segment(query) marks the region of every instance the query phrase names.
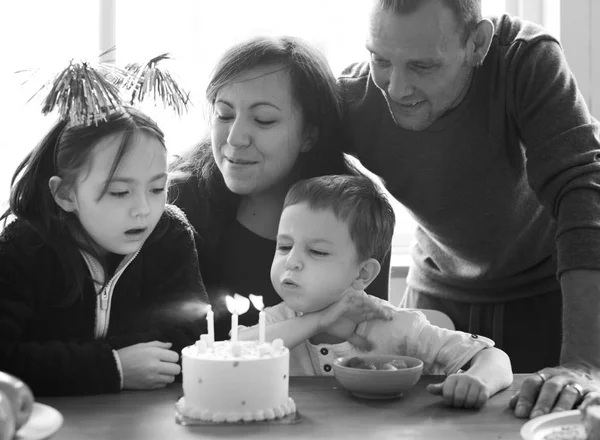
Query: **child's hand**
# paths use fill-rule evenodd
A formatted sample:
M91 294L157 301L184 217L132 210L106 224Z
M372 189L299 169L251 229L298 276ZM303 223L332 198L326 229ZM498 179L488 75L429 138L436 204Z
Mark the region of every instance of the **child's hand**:
M123 374L123 389L152 389L161 388L174 381L175 376L180 373L180 367L177 363L179 356L176 352L169 350L172 344L168 342L151 341L153 342L140 343L117 350Z
M480 378L470 375L468 373L460 373L449 375L443 383L431 384L427 386L427 391L435 395L441 395L445 404L459 408L480 408L490 399L490 388Z
M346 340L360 349L365 350L370 349L370 343L363 337L355 333L357 325L364 321L375 319L383 319L388 320L392 318L391 309L385 307L372 301L364 291L357 291L349 288L344 294L340 300L332 304L321 312L321 317L319 325L320 329L325 332L332 335Z

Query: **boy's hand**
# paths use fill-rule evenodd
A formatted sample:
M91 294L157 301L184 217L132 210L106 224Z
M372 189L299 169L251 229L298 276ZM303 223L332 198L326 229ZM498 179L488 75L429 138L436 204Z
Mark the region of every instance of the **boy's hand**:
M320 330L332 335L346 340L361 350L369 350L371 344L363 337L355 333L357 325L364 321L375 319L383 319L388 320L392 318L392 310L372 301L364 291L357 291L353 289L348 289L338 301L332 304L321 312L321 317L319 325Z
M158 341L140 343L117 350L123 373L123 389L152 389L161 388L174 381L175 376L180 373L180 367L177 363L179 357L177 353L169 349L172 344Z
M466 372L464 373L458 373L448 376L444 382L435 384L431 384L427 386L427 391L435 395L442 395L444 404L459 408L480 408L490 399L490 392L489 388L482 379L471 375Z

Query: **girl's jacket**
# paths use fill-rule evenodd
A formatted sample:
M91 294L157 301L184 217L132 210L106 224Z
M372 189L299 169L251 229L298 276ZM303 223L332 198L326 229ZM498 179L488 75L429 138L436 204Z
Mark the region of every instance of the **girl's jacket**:
M137 253L125 256L105 288L92 280L105 280L101 267L89 254L81 253L90 276L86 278L82 294L69 306L58 306L56 298L63 298L67 285L64 271L56 254L26 222L18 219L8 224L0 236L0 369L25 381L36 395L58 395L118 392L121 388L122 379L116 350L142 342L160 341L173 343L171 349L180 354L183 347L194 343L206 329L204 316L208 300L200 273L192 229L184 215L178 208L168 204L156 228Z

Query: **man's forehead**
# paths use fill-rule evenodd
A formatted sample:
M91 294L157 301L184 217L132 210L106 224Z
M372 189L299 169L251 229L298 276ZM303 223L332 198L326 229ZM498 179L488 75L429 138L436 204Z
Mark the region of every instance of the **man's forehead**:
M375 51L379 50L397 52L398 55L416 57L434 57L441 56L446 52L459 45L460 37L459 29L451 10L441 5L436 1L431 1L414 12L407 14L398 14L390 10L374 10L371 14L367 47Z

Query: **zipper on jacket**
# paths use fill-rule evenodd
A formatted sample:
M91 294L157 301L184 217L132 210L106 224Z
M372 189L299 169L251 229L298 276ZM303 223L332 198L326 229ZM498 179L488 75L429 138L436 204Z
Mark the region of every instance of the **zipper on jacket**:
M98 292L104 282L105 275L98 263L92 256L86 253L82 253L90 271L93 279L97 296L96 306L95 327L94 335L96 339L106 336L109 327L112 295L117 282L121 275L133 260L134 260L141 250L141 248L133 254L126 256L113 276L102 290L102 292Z

